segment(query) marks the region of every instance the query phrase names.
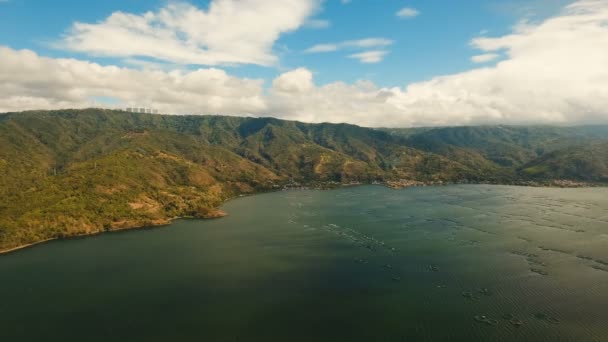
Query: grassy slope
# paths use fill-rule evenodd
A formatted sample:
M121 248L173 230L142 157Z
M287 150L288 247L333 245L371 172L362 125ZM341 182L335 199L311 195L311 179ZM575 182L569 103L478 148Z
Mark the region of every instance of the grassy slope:
M555 178L560 179L571 179L595 182L608 182L608 141L593 141L593 142L576 146L568 147L551 152L525 165L521 168L521 172L526 176L537 179Z
M215 208L228 198L241 194L269 190L291 182L312 183L407 179L423 181L491 181L507 183L522 177L533 176L537 179L567 176L576 179L601 180L605 172L599 167L591 168L601 176L579 177L590 169L579 169L556 173L539 173L533 169L560 169L553 164L572 159L561 154L534 162L548 146L561 145L570 140L579 142L586 135L601 138L605 131L599 128L584 133L552 128L514 129L501 127L426 129L404 132L376 130L349 125L307 124L268 118L243 118L212 116L167 116L136 114L91 109L18 113L0 115L0 250L53 238L94 233L123 228L164 223L169 218L180 216L212 217L218 215ZM606 163L597 161L605 148L591 155L592 163Z
M387 130L394 135L407 136L408 144L422 150L443 154L455 152L478 154L486 160L494 163L499 166L517 168L549 152L568 147L584 144L596 139L608 139L608 126L568 127L563 128L544 126L523 127L515 126L481 126L477 127L450 127L444 128L411 130L407 129Z

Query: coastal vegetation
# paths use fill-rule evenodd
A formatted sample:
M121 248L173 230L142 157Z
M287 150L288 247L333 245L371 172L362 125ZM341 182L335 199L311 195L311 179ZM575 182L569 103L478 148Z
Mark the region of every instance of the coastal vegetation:
M472 183L554 185L608 184L608 127L523 127L501 126L410 129L374 129L345 124L312 124L268 118L250 118L215 116L173 116L142 114L96 109L81 110L37 111L0 114L0 251L46 240L144 226L165 224L175 217L213 218L224 215L216 208L227 199L240 195L299 186L323 187L376 182L396 187L427 184Z

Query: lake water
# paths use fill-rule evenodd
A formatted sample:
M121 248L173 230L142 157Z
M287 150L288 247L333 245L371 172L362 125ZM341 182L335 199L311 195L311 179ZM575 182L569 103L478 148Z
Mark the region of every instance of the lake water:
M5 341L546 341L608 341L608 189L557 189L493 186L453 186L392 190L378 186L364 186L328 191L292 191L264 194L231 201L224 208L231 216L217 220L181 220L168 227L108 234L80 239L54 242L0 257L0 340Z

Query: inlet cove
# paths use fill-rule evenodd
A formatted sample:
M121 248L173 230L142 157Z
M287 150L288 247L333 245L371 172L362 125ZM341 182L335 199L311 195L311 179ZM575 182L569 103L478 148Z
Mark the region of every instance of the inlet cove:
M289 190L231 200L222 209L230 215L217 220L179 220L167 227L114 233L47 243L0 257L0 318L3 341L109 341L489 341L608 341L608 326L605 321L608 302L608 188L561 189L479 185L459 185L394 190L379 186L347 187L329 191Z

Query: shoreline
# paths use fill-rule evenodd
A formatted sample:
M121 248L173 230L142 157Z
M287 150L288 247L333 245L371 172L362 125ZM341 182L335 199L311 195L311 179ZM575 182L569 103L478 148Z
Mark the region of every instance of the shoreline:
M37 242L35 242L8 249L2 250L0 250L0 256L5 255L16 252L22 250L34 247L41 244L47 243L53 241L59 240L59 238L50 238L52 239L48 239Z
M0 250L0 257L23 250L36 247L36 246L55 241L59 241L83 238L91 237L111 233L119 233L134 230L138 230L159 228L171 225L174 221L182 219L190 219L211 220L221 218L227 216L224 212L224 216L210 217L198 218L194 216L180 216L166 219L161 222L163 223L140 225L128 226L112 229L112 230L96 232L87 234L81 234L57 238L52 238L36 242L30 243L16 247L2 250Z
M269 191L263 191L250 194L242 194L228 198L221 204L224 205L233 200L265 193L292 190L332 190L352 186L382 186L392 190L401 190L419 187L439 187L455 185L479 185L502 186L514 186L538 188L572 189L589 188L608 187L608 184L579 183L568 186L560 185L555 183L549 184L536 183L524 184L520 183L508 184L482 183L456 183L444 182L440 183L428 182L413 182L403 186L395 185L393 181L387 181L376 183L346 183L322 188L301 186L297 187L286 187ZM0 250L0 257L23 250L35 247L39 245L55 241L83 238L110 233L116 233L124 231L159 228L171 225L174 221L182 219L194 219L207 220L220 219L229 215L217 207L213 211L217 214L207 217L181 216L164 219L157 224L152 224L128 226L87 234L82 234L58 238L52 238L7 249Z

